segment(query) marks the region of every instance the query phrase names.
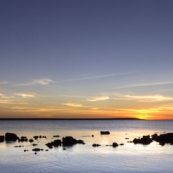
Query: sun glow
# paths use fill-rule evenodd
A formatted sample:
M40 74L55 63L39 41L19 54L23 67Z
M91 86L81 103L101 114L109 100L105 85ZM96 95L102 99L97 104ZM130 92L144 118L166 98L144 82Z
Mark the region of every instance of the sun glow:
M143 119L152 119L152 116L153 110L145 110L141 109L143 110L136 110L136 118Z

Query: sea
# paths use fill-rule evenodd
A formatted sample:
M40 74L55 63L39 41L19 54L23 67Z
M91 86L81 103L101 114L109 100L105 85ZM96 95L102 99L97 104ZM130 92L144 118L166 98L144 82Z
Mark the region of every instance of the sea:
M173 172L173 145L167 144L163 146L156 142L152 142L150 145L135 144L131 142L134 138L138 138L144 135L161 134L173 132L173 121L160 121L138 120L0 120L0 135L5 135L6 132L16 133L18 137L25 136L29 139L34 139L33 136L46 136L46 138L39 138L33 142L33 143L27 142L0 142L0 173L160 173L164 172L169 173ZM78 144L68 147L61 146L50 149L44 144L58 139L62 140L62 137L71 136L74 138L83 140L85 144ZM99 131L109 131L110 135L101 135ZM115 148L111 146L114 141L120 145ZM43 151L35 152L31 150L35 148L39 148ZM99 144L99 147L93 147L92 144ZM34 142L38 146L33 146ZM58 135L60 137L53 137Z

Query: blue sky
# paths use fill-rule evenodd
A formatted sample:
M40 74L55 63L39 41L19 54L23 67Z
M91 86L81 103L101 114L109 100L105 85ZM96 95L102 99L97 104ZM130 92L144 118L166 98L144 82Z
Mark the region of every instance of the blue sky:
M135 0L63 0L28 0L24 1L20 0L2 0L0 4L0 82L0 117L42 117L73 118L78 117L83 118L87 117L91 118L106 117L135 117L153 119L162 119L160 118L172 119L173 111L173 57L173 22L172 18L173 14L173 1L169 0L165 1L159 0L143 0L139 1Z

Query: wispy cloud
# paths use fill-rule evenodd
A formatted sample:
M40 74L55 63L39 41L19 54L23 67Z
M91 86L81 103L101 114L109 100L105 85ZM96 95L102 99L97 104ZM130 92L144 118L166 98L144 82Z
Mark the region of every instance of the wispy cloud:
M154 95L146 96L132 95L127 95L123 96L116 99L129 100L135 100L141 102L158 102L165 101L169 101L173 100L173 98L171 97L167 97L160 95Z
M61 82L67 82L74 81L87 80L101 78L113 77L114 76L126 75L134 73L135 72L126 72L128 73L123 73L109 74L94 76L92 76L79 78L67 79L68 80L58 81Z
M81 104L75 103L67 102L69 103L64 103L62 104L70 107L85 107Z
M109 96L101 96L99 97L93 97L89 99L86 100L88 101L99 101L108 100L109 98Z
M0 81L0 85L7 84L9 82L4 81Z
M152 83L148 83L138 84L132 85L121 87L116 88L116 89L120 89L123 88L121 89L126 88L131 88L140 87L151 86L164 85L173 84L173 81L168 81L170 82L160 82Z
M45 78L41 79L37 79L32 81L28 83L20 84L16 84L16 86L24 86L37 85L47 85L52 82L54 82L50 79L48 78Z
M5 99L9 98L13 98L13 96L7 96L1 93L0 94L0 98Z
M4 100L5 99L1 100L0 98L0 104L13 104L15 103L11 100L6 100L8 99Z
M16 96L24 98L31 98L36 97L36 94L34 93L35 94L31 93L30 94L24 93L15 93Z
M88 98L86 96L82 96L72 95L56 95L62 97L66 97L69 98L67 97L72 98Z

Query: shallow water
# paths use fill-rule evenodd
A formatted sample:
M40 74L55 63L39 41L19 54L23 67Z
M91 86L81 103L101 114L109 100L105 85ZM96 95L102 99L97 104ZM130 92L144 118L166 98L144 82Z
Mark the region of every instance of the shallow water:
M0 135L3 135L7 132L15 132L19 137L26 136L30 139L35 135L43 135L47 136L47 139L40 139L33 142L38 144L38 146L34 147L29 142L17 143L19 142L11 143L0 143L0 151L1 155L0 160L0 172L5 173L26 173L33 172L31 173L40 172L49 173L60 172L64 173L69 172L75 173L82 172L91 172L101 173L108 172L134 173L145 172L172 172L173 166L172 162L173 152L173 145L160 146L157 142L153 142L149 145L144 145L129 143L127 141L132 140L136 137L141 137L144 135L151 135L157 132L158 134L166 132L173 132L173 121L157 121L119 120L58 120L33 120L25 121L27 120L5 121L0 121ZM50 142L56 139L61 139L66 136L72 136L77 139L82 139L85 143L85 145L77 144L71 147L66 147L66 150L63 150L63 147L59 147L48 150L50 151L45 151L47 148L44 143ZM125 145L115 148L105 145L110 145L114 142L123 143ZM111 135L100 135L100 130L109 130ZM44 150L36 154L31 150L34 148L43 148ZM94 142L102 145L99 147L91 147ZM53 138L53 135L60 135L60 138ZM16 145L23 145L24 147L15 148ZM28 152L24 152L25 149L29 150ZM94 134L94 137L90 136ZM124 138L129 138L128 140Z

